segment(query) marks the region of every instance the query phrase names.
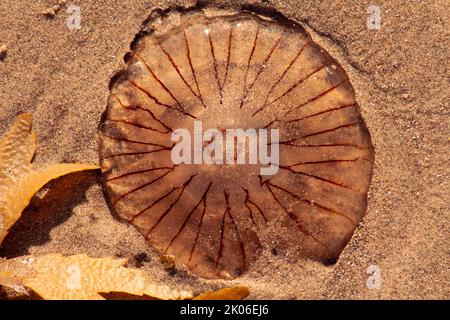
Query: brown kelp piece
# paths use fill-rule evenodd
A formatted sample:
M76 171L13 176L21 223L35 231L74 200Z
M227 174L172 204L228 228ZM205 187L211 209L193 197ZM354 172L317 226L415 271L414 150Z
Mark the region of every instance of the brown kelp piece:
M23 211L28 205L33 196L45 185L52 180L68 174L81 171L98 169L97 165L70 163L54 164L42 170L35 170L32 165L32 161L35 153L36 145L36 139L35 134L32 130L32 114L21 114L16 119L12 126L0 141L0 245L8 234L9 230L17 221L21 216Z
M120 217L136 226L150 244L164 255L173 256L176 263L183 264L200 277L232 279L244 273L258 256L261 245L259 233L273 225L288 226L293 240L305 256L324 262L334 261L345 247L366 210L367 194L371 178L374 155L369 133L362 119L352 86L346 73L339 64L314 42L303 28L297 24L248 12L232 13L199 10L182 13L172 12L154 21L152 31L137 40L129 57L127 69L112 82L107 109L102 118L100 140L100 158L107 194L114 210ZM224 134L229 129L279 130L279 165L274 175L261 175L262 162L237 163L237 158L223 164L191 157L192 163L174 163L172 156L176 143L171 135L183 128L195 137L195 126L200 123L203 131L217 129ZM199 149L205 151L208 147L200 141ZM273 147L274 141L264 142Z

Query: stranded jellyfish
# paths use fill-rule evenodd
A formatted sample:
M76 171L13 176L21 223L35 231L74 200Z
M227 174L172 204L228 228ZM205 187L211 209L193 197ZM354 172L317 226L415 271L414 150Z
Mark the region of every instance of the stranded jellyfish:
M292 244L300 248L302 255L326 263L336 260L365 214L374 156L369 133L362 119L352 86L346 73L339 64L314 42L305 30L296 23L263 16L251 12L225 13L198 10L185 13L173 12L153 21L152 30L139 38L132 47L125 71L113 79L107 107L100 128L100 157L105 187L111 206L119 217L135 226L161 254L173 256L175 263L184 265L199 277L232 279L244 273L258 257L262 243L261 235L264 230L278 225L288 230Z

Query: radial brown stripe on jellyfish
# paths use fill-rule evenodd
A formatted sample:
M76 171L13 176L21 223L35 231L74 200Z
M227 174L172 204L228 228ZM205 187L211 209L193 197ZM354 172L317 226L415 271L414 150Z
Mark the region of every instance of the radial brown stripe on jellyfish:
M361 116L352 85L345 71L323 48L313 42L308 33L297 23L251 12L223 13L218 10L171 12L152 22L152 31L137 40L130 53L126 70L113 79L107 107L100 125L100 160L103 171L105 188L112 207L119 217L134 225L151 245L164 255L174 255L176 263L186 266L199 277L232 279L245 273L257 258L264 243L260 233L282 221L296 247L300 248L304 256L326 263L337 259L366 212L367 194L371 179L374 155L369 133ZM257 136L244 135L244 140L234 137L228 139L227 133L253 133ZM274 132L279 134L264 140L260 132ZM180 140L193 148L179 152ZM264 161L260 150L266 150L270 163ZM272 173L262 170L268 166L276 168ZM183 160L174 160L175 150Z

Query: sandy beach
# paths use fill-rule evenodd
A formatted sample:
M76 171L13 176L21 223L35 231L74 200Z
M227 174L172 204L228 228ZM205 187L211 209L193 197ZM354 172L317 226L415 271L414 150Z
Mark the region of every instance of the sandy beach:
M314 261L296 259L290 250L275 252L266 247L247 273L233 281L200 279L181 269L168 271L164 269L157 253L134 227L114 219L105 199L99 171L72 174L52 182L37 194L0 248L0 256L10 258L28 254L60 253L65 255L85 253L93 257L120 257L129 259L129 265L144 269L155 281L180 289L190 289L196 293L238 284L248 286L251 292L250 299L450 299L449 177L448 151L449 145L449 50L450 10L446 1L321 1L267 0L263 1L226 1L230 5L238 7L242 5L272 8L303 25L315 41L328 51L348 73L375 149L375 162L366 215L335 265L326 266ZM113 75L125 67L124 57L143 22L152 10L177 5L186 7L195 6L195 1L140 0L68 1L51 15L44 15L43 11L57 4L57 0L5 0L0 2L0 45L6 48L0 63L0 133L4 134L19 113L33 113L37 144L34 166L42 167L61 162L98 163L98 127L110 93L108 85ZM66 9L72 4L80 6L81 29L68 30ZM381 8L381 28L377 30L367 29L368 8L373 3ZM374 267L381 273L380 288L370 288L366 285ZM216 6L223 5L224 1L209 1Z

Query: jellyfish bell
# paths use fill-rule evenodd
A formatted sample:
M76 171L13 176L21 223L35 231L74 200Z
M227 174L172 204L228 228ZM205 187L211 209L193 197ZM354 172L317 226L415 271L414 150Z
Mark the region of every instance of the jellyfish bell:
M100 128L100 158L107 197L117 215L137 228L149 243L163 255L172 255L176 264L184 265L195 275L206 278L232 279L245 273L260 255L261 248L266 246L266 231L282 225L290 240L288 245L298 247L303 257L327 263L336 260L365 214L368 189L370 185L374 155L369 133L361 116L352 85L344 69L319 46L312 39L300 25L249 12L204 11L199 9L188 13L173 11L151 23L153 30L135 42L125 71L111 82L110 95ZM240 143L236 135L238 129L245 137ZM254 138L258 143L256 148L250 146ZM227 131L234 137L227 139ZM195 131L199 122L201 130Z

